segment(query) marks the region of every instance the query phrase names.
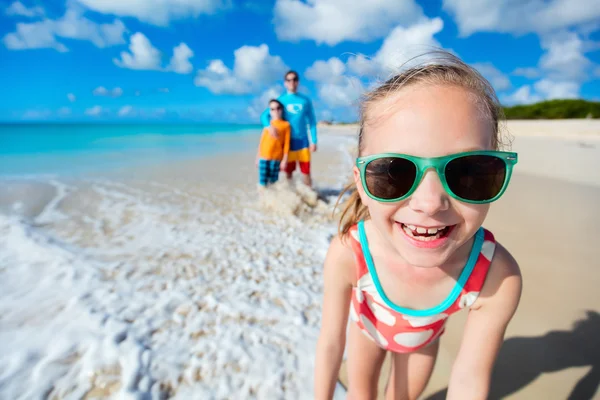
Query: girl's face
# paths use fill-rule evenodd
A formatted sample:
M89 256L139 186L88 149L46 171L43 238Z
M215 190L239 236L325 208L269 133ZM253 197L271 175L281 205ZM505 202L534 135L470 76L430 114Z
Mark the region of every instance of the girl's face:
M367 124L364 129L362 156L389 152L424 157L437 157L467 151L491 149L493 126L475 95L460 87L448 86L415 85L404 88L396 94L370 106ZM354 166L354 176L362 202L368 207L373 224L381 237L385 239L404 261L411 265L430 268L439 266L467 254L471 249L464 246L481 226L489 209L489 204L482 205L465 203L453 198L445 191L435 170L428 169L418 187L409 198L393 203L381 203L367 196L361 183L359 170ZM410 235L408 229L429 229L450 227L444 239L431 246L417 240L418 236Z
M282 117L283 110L280 104L276 102L271 102L269 105L271 118L274 119L281 119Z

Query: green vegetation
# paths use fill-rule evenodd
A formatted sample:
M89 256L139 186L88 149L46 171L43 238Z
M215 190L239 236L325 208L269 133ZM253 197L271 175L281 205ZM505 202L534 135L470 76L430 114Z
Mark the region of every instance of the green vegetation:
M587 118L600 118L600 102L596 102L583 100L566 100L550 100L528 105L518 105L510 107L505 107L504 111L507 119L564 119Z

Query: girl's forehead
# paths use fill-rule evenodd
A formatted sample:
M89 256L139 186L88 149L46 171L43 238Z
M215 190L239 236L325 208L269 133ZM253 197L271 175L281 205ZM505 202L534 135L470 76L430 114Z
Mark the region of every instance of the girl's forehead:
M413 86L405 88L386 98L371 104L367 110L364 127L363 148L366 153L396 152L430 157L468 150L490 149L495 129L494 124L485 108L485 104L473 93L463 88L451 86L433 86Z

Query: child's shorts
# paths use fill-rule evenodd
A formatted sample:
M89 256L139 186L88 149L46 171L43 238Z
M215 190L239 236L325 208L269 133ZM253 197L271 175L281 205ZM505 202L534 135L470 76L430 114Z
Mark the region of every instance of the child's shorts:
M280 168L280 160L273 160L259 159L259 181L260 185L265 186L272 184L278 181Z

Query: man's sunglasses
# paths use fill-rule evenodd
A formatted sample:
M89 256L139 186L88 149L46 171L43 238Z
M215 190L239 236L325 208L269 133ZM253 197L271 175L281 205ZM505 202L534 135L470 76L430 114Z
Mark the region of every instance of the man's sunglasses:
M410 196L418 186L427 170L431 168L435 169L447 193L456 199L464 202L476 204L490 203L501 197L509 183L513 167L518 161L517 153L496 151L473 151L459 153L441 157L426 158L394 153L386 153L367 156L357 158L356 165L360 172L363 187L368 196L377 201L384 202L394 202L402 200Z

